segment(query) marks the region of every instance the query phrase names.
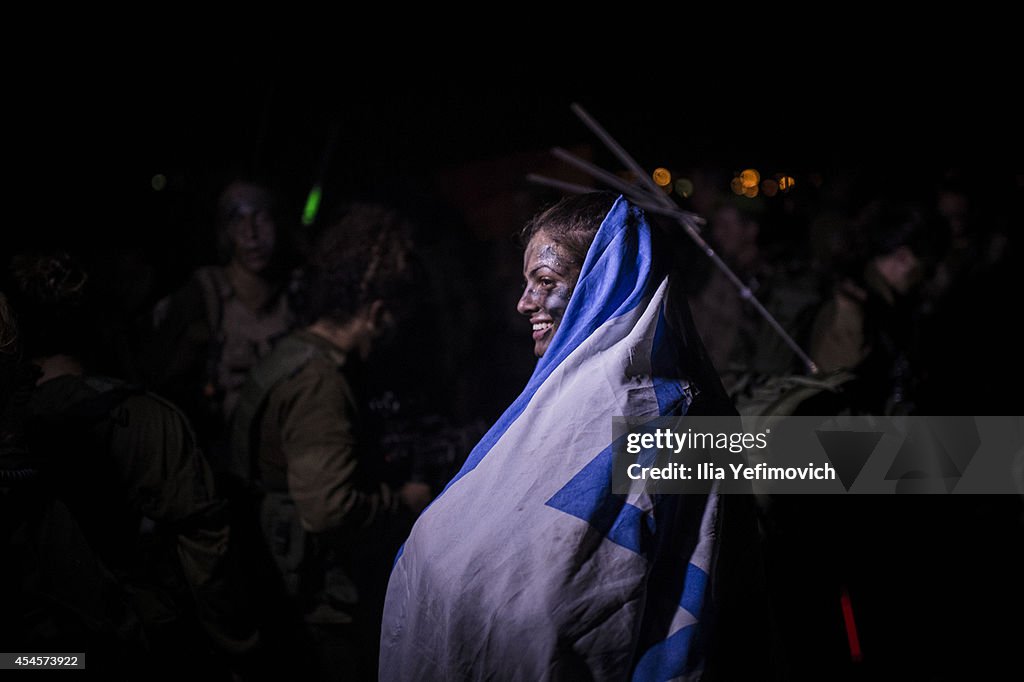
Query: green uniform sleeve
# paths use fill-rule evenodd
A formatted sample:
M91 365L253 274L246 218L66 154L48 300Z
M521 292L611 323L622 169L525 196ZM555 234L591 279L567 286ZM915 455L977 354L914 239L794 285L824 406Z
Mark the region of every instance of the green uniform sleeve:
M294 500L303 527L309 532L320 533L345 527L356 528L368 526L383 515L393 512L397 503L387 486L378 481L360 481L359 448L353 430L355 407L344 378L335 372L318 372L309 367L279 387L274 413L281 436L281 445L286 462L288 490Z

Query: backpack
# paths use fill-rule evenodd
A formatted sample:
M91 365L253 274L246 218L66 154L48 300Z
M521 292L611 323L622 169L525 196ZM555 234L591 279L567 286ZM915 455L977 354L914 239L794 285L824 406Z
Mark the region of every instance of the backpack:
M0 447L0 552L0 599L5 605L0 623L0 639L14 650L88 652L90 669L105 671L120 677L140 661L148 648L140 621L127 591L95 549L73 513L60 497L60 487L47 451L32 448L20 440ZM119 400L109 391L98 402L83 406L82 418L87 422L100 422L109 402ZM25 416L18 418L18 431L25 427Z
M256 451L258 444L260 422L270 393L279 383L294 376L301 371L317 352L315 348L293 336L288 336L279 341L269 356L250 371L247 381L240 394L238 402L232 417L230 451L228 474L246 489L259 488L259 476L256 467Z
M844 387L855 378L854 374L844 369L827 374L815 376L790 374L778 376L746 375L732 387L732 395L741 416L766 418L799 415L820 415L837 414L847 409Z

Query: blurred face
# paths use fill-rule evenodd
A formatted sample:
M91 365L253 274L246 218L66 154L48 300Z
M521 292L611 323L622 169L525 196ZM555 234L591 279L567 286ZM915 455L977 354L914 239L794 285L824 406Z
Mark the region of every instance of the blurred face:
M567 256L566 251L543 231L539 231L530 241L524 253L524 291L517 305L518 312L528 318L531 324L535 356L540 357L544 355L561 321L580 273L580 265Z
M756 242L758 230L757 223L744 218L736 208L729 206L720 208L714 213L711 225L711 232L720 255L735 265L746 266L757 257Z
M924 272L924 264L907 246L901 246L891 253L876 258L875 265L888 285L896 292L904 295L910 292L922 280Z
M229 186L221 197L220 208L225 224L226 231L232 245L232 259L248 271L258 273L264 271L270 263L274 252L276 237L276 226L270 213L270 199L266 191L259 187L241 182L236 182Z
M938 201L938 211L948 222L954 237L963 235L967 230L967 221L969 209L968 199L965 195L957 192L947 191L940 195Z

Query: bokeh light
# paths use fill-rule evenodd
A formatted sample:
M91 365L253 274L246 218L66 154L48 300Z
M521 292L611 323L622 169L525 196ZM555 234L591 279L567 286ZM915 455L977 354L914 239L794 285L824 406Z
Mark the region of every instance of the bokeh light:
M672 180L671 174L669 170L663 167L657 167L652 174L652 178L657 185L661 187L667 187L671 184Z
M695 187L692 181L687 178L681 178L676 180L674 184L675 192L683 198L688 198L693 195Z

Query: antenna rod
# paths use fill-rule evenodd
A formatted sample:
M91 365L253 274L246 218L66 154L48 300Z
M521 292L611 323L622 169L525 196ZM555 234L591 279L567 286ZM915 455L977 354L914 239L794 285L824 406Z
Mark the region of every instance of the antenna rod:
M644 185L647 191L624 182L616 176L559 148L551 150L554 155L636 200L638 204L650 204L651 199L663 208L653 212L667 214L674 218L722 273L737 287L740 297L750 303L755 310L783 340L803 363L809 373L814 374L819 370L814 362L756 297L750 289L718 255L699 233L699 222L704 222L699 217L678 207L653 181L650 176L602 126L579 105L574 103L570 108L582 121Z

